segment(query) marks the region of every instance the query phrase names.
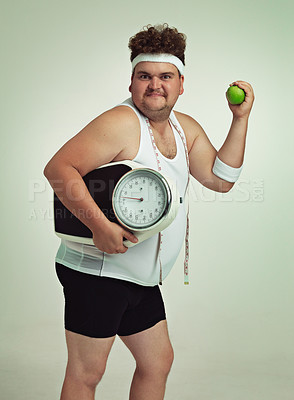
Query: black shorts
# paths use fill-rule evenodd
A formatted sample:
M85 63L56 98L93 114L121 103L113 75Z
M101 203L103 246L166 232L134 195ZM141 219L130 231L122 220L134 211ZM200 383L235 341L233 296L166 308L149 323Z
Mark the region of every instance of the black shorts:
M166 319L164 305L160 290L158 286L153 287L140 285L130 282L113 278L103 277L97 276L76 271L63 265L56 263L56 270L58 278L63 287L65 302L65 329L77 333L87 336L97 338L105 338L117 335L125 336L137 333L147 329L153 326L160 321Z

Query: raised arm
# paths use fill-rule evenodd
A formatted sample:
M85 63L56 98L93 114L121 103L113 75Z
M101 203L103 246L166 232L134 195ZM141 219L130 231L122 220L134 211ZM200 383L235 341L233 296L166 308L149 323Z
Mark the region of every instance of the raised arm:
M133 112L127 107L122 106L108 111L96 118L71 139L53 156L44 169L44 174L58 197L67 208L75 215L92 231L94 244L99 249L108 253L124 253L127 249L123 244L123 236L135 243L136 237L118 225L110 222L104 215L95 202L89 192L82 178L87 173L102 165L115 160L120 160L132 135L136 135L139 123Z
M215 174L214 166L217 158L223 163L227 165L224 167L228 169L233 168L233 173L242 166L244 154L248 120L254 99L253 89L248 83L241 81L237 81L232 84L237 85L244 90L246 94L245 101L240 105L232 105L228 102L229 107L233 114L233 120L228 134L222 146L218 152L211 143L203 129L194 119L184 114L176 113L178 119L184 130L186 135L189 154L190 167L190 171L193 177L206 187L217 192L227 192L233 187L234 182L221 178Z

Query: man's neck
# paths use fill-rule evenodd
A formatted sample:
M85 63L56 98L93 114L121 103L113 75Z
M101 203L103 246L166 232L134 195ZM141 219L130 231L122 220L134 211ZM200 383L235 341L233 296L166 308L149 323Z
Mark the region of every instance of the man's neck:
M170 127L169 123L169 119L162 121L154 121L150 119L149 120L150 124L153 129L159 133L159 134L164 135Z

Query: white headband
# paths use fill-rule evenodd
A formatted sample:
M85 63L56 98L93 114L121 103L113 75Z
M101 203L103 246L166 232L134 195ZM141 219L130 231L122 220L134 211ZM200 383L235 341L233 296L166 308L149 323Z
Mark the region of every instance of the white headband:
M177 57L171 54L161 53L149 53L147 54L141 53L133 59L132 64L132 71L133 71L136 65L141 62L161 62L170 63L174 65L179 71L182 76L184 72L184 65L181 60Z

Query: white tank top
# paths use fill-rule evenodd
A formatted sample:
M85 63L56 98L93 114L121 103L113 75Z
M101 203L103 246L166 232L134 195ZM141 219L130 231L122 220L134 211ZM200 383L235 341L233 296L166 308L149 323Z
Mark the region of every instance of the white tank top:
M56 256L56 262L78 271L95 275L115 278L129 281L146 286L154 286L158 284L160 279L160 264L158 255L159 249L159 235L157 234L152 237L135 246L128 249L126 253L122 254L109 254L102 252L93 245L81 244L66 240L62 240ZM165 279L171 270L177 258L182 246L186 230L186 214L184 202L180 206L177 216L170 226L162 232L162 241L160 253L160 257L162 266L162 279ZM162 155L158 149L158 154L163 174L173 179L177 184L179 195L184 199L188 180L188 173L186 157L183 142L178 133L171 124L176 142L177 150L177 154L173 159L169 159ZM145 118L135 106L130 98L121 104L129 107L134 110L139 119L141 128L141 132L139 149L137 154L133 160L146 166L157 170L157 162ZM170 117L171 121L182 131L184 137L184 133L172 110Z

